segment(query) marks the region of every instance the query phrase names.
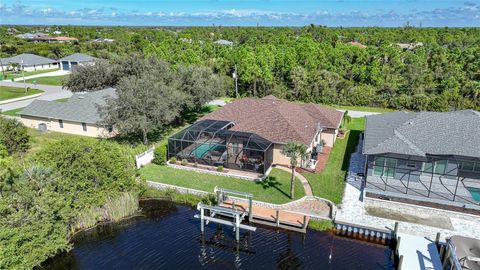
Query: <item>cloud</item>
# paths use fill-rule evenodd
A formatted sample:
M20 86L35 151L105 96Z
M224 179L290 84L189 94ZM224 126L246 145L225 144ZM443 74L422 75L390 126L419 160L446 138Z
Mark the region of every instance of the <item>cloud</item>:
M371 12L358 11L346 12L337 12L326 10L314 10L308 13L282 12L263 10L233 9L204 12L175 12L158 10L144 11L135 10L131 11L120 10L114 7L106 7L97 9L87 8L72 10L65 10L49 7L40 9L35 7L23 5L20 0L11 5L0 4L0 16L5 19L3 23L23 23L28 24L37 22L63 24L102 24L109 25L114 24L137 25L211 25L212 23L224 25L254 25L258 23L262 25L304 25L312 23L333 26L401 26L409 21L412 25L422 24L424 26L480 26L480 4L473 2L466 2L453 7L427 10L419 10L413 9L404 14L393 10L376 9ZM37 20L41 18L48 20Z

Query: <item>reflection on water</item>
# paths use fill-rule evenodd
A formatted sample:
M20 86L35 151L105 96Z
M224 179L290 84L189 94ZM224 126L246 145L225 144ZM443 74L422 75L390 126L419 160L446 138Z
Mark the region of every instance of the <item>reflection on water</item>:
M389 250L383 246L339 237L332 234L308 230L307 235L263 228L258 228L256 232L241 231L241 239L237 244L232 228L210 223L206 227L205 235L200 235L199 222L192 217L197 212L192 208L175 204L171 202L153 200L142 203L144 216L137 217L112 225L101 226L77 235L74 240L74 248L71 252L59 255L44 263L44 269L243 269L390 269Z

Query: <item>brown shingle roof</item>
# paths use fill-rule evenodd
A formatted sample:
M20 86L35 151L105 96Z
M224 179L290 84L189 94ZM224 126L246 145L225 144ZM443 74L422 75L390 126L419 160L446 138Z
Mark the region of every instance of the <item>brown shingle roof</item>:
M236 124L230 130L249 132L254 133L273 142L280 143L285 143L289 141L298 141L306 143L307 145L311 143L319 127L337 129L343 117L343 113L333 109L326 108L316 104L304 104L294 103L269 96L263 99L253 98L246 98L238 100L228 104L216 111L204 116L201 120L209 119L216 120L232 121Z

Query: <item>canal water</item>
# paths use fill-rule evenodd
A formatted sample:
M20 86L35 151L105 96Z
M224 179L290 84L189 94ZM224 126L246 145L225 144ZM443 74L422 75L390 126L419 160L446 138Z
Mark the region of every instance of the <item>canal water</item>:
M58 255L42 264L42 269L244 269L391 269L390 250L382 245L363 242L341 237L328 233L309 230L305 235L297 233L275 230L267 228L258 228L256 232L241 231L241 240L237 245L232 228L211 223L207 225L204 237L200 235L199 220L192 218L197 211L187 206L180 205L167 201L150 201L142 203L143 215L110 225L99 226L91 230L77 234L74 240L74 248L70 252Z

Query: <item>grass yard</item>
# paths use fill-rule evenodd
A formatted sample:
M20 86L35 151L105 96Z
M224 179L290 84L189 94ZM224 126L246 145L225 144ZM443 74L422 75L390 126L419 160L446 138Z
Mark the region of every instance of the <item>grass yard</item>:
M25 77L35 75L47 73L57 71L60 69L47 69L45 70L37 70L28 72L24 72L24 75ZM6 79L16 78L23 77L23 75L21 71L17 72L5 72L5 73L7 77Z
M279 169L273 168L268 178L261 182L256 182L228 177L201 173L177 169L166 166L161 166L153 164L149 164L140 170L140 173L146 180L201 190L209 192L213 192L215 186L221 187L254 194L254 200L280 204L292 201L289 197L290 187L290 173ZM295 182L295 198L298 199L305 196L303 187L298 179Z
M43 93L43 91L36 89L29 89L26 93L24 88L10 87L4 86L0 86L0 101L2 101L17 98Z
M3 110L1 114L3 115L12 116L18 116L17 113L19 112L24 108L17 108L19 109L15 109L3 112Z
M58 76L42 77L30 79L26 80L26 83L34 83L35 80L36 84L47 85L61 86L64 84L61 82L67 78L68 78L69 75L61 75L63 76Z
M314 195L328 199L337 204L341 202L345 185L345 181L350 154L355 151L356 145L357 147L359 137L364 128L364 118L352 118L352 121L345 126L350 130L344 139L337 139L333 148L326 166L323 172L319 173L303 173L311 185Z

